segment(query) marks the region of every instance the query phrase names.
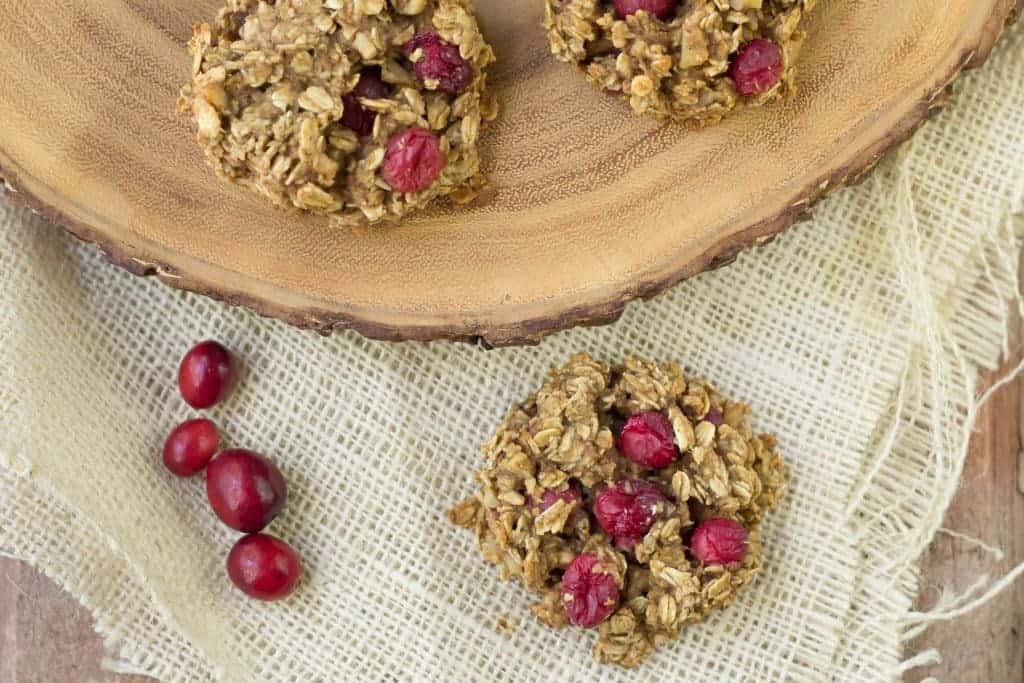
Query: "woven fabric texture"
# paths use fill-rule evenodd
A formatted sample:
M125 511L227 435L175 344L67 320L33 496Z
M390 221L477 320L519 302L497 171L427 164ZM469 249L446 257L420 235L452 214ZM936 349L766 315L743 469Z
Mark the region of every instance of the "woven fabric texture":
M615 325L556 334L537 347L490 351L465 345L370 342L350 333L324 338L115 270L97 252L23 210L0 211L0 551L35 563L84 602L108 642L111 668L150 674L163 680L300 681L752 681L891 680L932 655L905 656L902 639L928 617L910 613L917 593L917 558L938 528L962 468L977 369L995 365L1005 338L1007 301L1016 297L1019 227L1013 223L1024 193L1024 31L1012 30L985 68L960 80L958 101L883 163L864 185L838 193L820 206L813 220L795 227L768 246L744 253L733 266L692 279L652 302L632 305ZM527 608L530 596L481 561L471 534L448 525L444 510L471 492L480 448L511 404L536 389L546 370L580 349L610 361L629 353L678 361L753 406L756 428L776 433L790 469L789 493L763 526L765 570L732 607L691 628L634 672L595 664L591 632L549 629L534 622ZM307 573L299 592L286 602L267 605L247 600L229 583L222 565L235 536L210 513L201 480L176 480L158 461L163 438L176 423L193 415L175 390L176 362L192 343L207 337L223 341L245 360L244 378L226 404L212 412L231 444L261 450L282 465L290 488L287 508L268 530L299 549ZM510 635L498 631L500 617L516 624Z

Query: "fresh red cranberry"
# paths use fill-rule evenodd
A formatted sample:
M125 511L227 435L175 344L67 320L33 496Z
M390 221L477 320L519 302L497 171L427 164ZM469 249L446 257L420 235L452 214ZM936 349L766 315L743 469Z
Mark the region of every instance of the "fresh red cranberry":
M565 570L562 582L562 597L570 622L577 626L588 628L596 626L609 617L616 609L619 599L619 588L614 574L608 571L594 554L584 553L577 556Z
M368 136L372 134L374 125L377 115L374 111L364 108L360 103L359 99L384 99L390 96L391 92L390 86L382 80L380 67L368 67L361 72L360 78L354 90L343 97L344 110L341 120L341 124L351 129L361 136Z
M301 576L301 564L297 553L285 542L272 536L264 534L250 534L239 539L232 548L227 559L227 568L229 576L234 584L247 595L260 600L271 601L282 599L292 593Z
M703 419L711 423L716 427L721 427L724 423L724 418L721 412L717 408L711 407L705 415Z
M741 561L746 556L748 533L746 529L741 523L734 520L722 518L717 518L706 521L699 526L694 533L691 540L691 552L697 560L707 565L723 565Z
M472 65L461 57L458 47L444 41L435 31L421 31L402 47L407 57L417 50L421 50L421 58L413 64L413 72L422 83L430 80L438 82L437 89L448 94L457 94L463 91L474 79L474 70Z
M632 415L621 429L618 442L618 447L623 456L635 463L650 468L662 468L668 466L678 458L679 452L674 440L674 431L667 417L657 411L648 411Z
M759 38L742 45L733 60L729 73L740 95L749 96L766 92L775 86L780 80L783 67L781 51L777 44L769 40Z
M614 0L614 4L617 14L621 19L634 14L639 11L645 11L661 20L666 20L673 16L676 9L679 4L679 0Z
M215 425L211 420L201 418L187 421L177 426L166 439L163 450L163 460L166 467L176 475L184 477L192 476L204 468L217 451L219 444L219 434Z
M417 126L394 136L389 140L381 173L383 178L396 192L418 192L424 190L436 179L446 162L445 154L441 151L439 140L435 134Z
M600 491L595 498L594 513L601 527L614 538L618 546L625 549L631 548L646 535L659 512L658 508L667 501L666 496L655 486L642 480L625 480Z
M582 495L579 488L575 483L571 483L566 489L561 491L552 489L546 490L540 500L539 507L542 512L547 510L560 500L565 501L566 505L582 500Z
M260 531L279 513L286 499L286 486L284 478L275 464L257 453L243 449L230 449L219 454L207 465L206 476L207 495L212 508L223 522L234 529L248 533Z
M203 409L213 406L226 396L234 379L234 360L229 351L222 345L214 341L204 341L193 347L184 357L179 368L178 381L180 392L187 403L194 408Z

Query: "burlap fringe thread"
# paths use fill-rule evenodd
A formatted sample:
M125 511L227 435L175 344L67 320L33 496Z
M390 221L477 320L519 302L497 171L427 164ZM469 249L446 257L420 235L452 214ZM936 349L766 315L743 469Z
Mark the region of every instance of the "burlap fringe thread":
M880 425L875 442L876 453L848 505L848 524L875 568L863 583L895 588L901 582L918 580L918 560L939 532L983 549L999 561L1003 551L967 534L941 528L943 518L957 490L980 408L999 390L1024 373L1024 360L981 395L976 395L977 366L968 358L972 335L991 333L991 315L997 315L1003 334L1003 357L1010 355L1009 327L1011 306L1024 318L1024 300L1020 285L1019 260L1024 233L1024 184L1007 203L994 209L996 219L982 229L979 255L986 277L974 287L1007 304L998 311L980 309L972 301L952 302L943 299L946 293L934 291L922 269L923 237L906 158L915 153L911 142L897 153L894 166L895 183L883 188L880 174L873 178L877 192L893 192L894 215L890 232L892 254L904 287L903 294L912 305L913 346L892 403L888 425ZM892 530L901 528L899 517L903 500L895 499L882 510L869 511L864 499L891 459L908 458L907 440L929 452L928 467L920 472L920 487L933 492L924 515L895 543ZM1024 562L996 581L982 574L960 595L946 587L931 609L909 612L898 622L904 644L910 641L936 622L953 620L983 606L1024 575ZM899 680L909 670L942 662L936 648L907 655L890 676ZM868 538L884 529L888 535L886 547L900 549L898 556L872 557ZM959 302L958 314L967 319L955 328L950 321Z

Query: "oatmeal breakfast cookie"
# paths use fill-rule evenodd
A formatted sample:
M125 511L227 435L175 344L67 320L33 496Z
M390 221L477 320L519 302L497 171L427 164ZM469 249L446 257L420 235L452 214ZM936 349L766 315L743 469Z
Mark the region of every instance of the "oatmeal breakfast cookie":
M714 609L728 605L759 570L761 563L760 521L765 512L776 504L784 483L784 467L771 436L752 434L746 405L722 398L707 381L686 376L676 363L661 364L633 358L615 368L578 353L564 367L552 370L544 387L510 413L485 447L477 495L450 509L452 523L475 530L484 559L499 566L502 578L518 580L542 597L532 609L540 621L553 627L576 626L599 629L595 655L602 662L633 666L689 624L700 621Z
M796 57L805 35L799 28L803 16L812 9L818 0L546 0L545 24L553 54L561 60L576 65L597 88L627 98L635 112L652 114L660 119L714 123L740 105L762 105L791 91Z
M207 159L219 176L249 187L283 207L291 206L330 216L344 223L363 223L398 218L442 195L468 202L483 185L477 146L481 125L497 116L495 101L484 96L487 69L495 55L479 31L470 0L229 0L213 24L197 24L188 48L193 57L192 82L182 90L178 109L193 114Z

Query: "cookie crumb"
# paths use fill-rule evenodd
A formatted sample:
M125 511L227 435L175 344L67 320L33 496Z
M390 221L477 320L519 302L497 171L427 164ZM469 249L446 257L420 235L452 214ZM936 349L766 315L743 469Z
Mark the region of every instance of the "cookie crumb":
M502 635L509 638L514 632L517 626L517 622L512 618L507 616L499 617L496 623L496 630Z

